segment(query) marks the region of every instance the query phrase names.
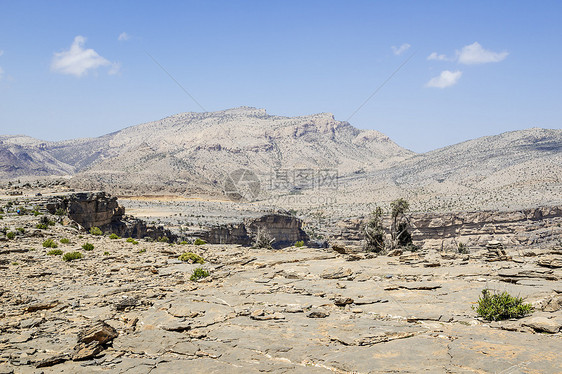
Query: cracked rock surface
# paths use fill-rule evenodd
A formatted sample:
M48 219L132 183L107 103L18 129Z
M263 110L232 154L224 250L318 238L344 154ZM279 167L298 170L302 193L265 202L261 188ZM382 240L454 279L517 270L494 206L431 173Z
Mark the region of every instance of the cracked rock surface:
M0 242L0 373L258 373L335 373L445 372L562 373L562 332L562 268L544 265L545 261L561 260L558 249L530 248L535 256L524 256L506 247L510 260L487 261L485 250L463 255L443 255L435 251L405 252L403 257L360 255L350 261L347 255L329 249L291 248L280 250L253 249L234 245L176 245L140 240L137 245L122 239L95 236L58 224L45 230L34 229L37 216L5 217L1 225L25 228L13 239ZM518 320L491 322L479 320L472 308L484 287L521 296L536 307L532 315ZM51 237L63 252L80 251L84 257L67 263L41 245ZM203 265L179 261L178 255L191 251L206 259ZM194 268L204 267L211 275L198 281L190 281ZM94 244L94 251L81 250L85 241ZM70 244L60 244L60 238L69 238Z

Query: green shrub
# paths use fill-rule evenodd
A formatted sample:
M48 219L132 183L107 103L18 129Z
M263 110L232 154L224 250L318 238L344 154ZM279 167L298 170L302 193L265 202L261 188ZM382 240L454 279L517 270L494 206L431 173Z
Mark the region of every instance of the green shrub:
M2 217L4 216L0 215L0 220L4 218Z
M105 255L109 255L111 254L107 251L106 251L102 254Z
M62 208L58 208L55 213L55 215L60 216L62 216L66 214L66 211L63 209Z
M34 216L38 216L42 214L38 211L36 209L35 211L34 209L33 214Z
M70 261L83 258L82 257L82 254L79 252L68 252L64 254L62 258L65 261Z
M90 251L94 249L94 245L90 243L86 242L86 243L82 245L82 249L88 251Z
M25 229L21 227L17 227L19 228L16 228L16 232L17 231L23 234L25 233Z
M478 301L478 307L473 307L479 316L488 321L496 321L514 318L521 318L529 314L534 310L531 304L524 304L522 297L514 297L508 294L507 292L491 294L489 289L484 289L481 296Z
M70 242L71 241L67 238L61 238L60 241L60 243L65 244L69 244Z
M48 239L44 241L42 245L46 248L57 248L58 246L56 242L52 239Z
M47 255L62 255L63 253L63 251L59 249L54 249L47 252Z
M109 239L120 239L120 237L114 233L112 233L109 237Z
M158 238L158 242L162 242L166 243L169 242L169 238L165 236L160 237Z
M196 240L195 238L194 245L202 245L206 244L206 241L203 240L199 238L197 238Z
M202 257L194 253L188 252L182 254L177 258L180 260L186 262L203 264L205 261Z
M129 237L126 241L133 244L134 245L138 245L138 241L137 241L131 237Z
M197 281L204 278L209 276L210 275L208 271L200 267L195 269L194 270L190 278L191 281Z
M295 243L295 247L303 247L304 245L304 241L298 241Z
M182 241L178 244L182 245L186 245L189 243L186 241Z
M103 235L103 234L102 230L98 227L93 227L91 228L90 228L89 232L91 233L89 234L96 235Z
M6 237L11 240L15 238L16 234L15 232L11 231L6 233Z
M140 253L145 253L146 251L146 249L144 248L142 249L141 249L137 252Z
M41 224L37 224L36 227L38 229L40 229L44 230L48 229L48 224L39 223Z
M467 245L459 241L457 250L459 254L469 254L469 251Z

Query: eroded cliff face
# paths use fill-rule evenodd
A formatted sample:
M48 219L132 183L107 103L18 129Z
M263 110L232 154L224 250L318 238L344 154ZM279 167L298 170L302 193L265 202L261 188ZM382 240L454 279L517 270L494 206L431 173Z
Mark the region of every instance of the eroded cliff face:
M505 245L518 246L538 245L552 243L562 240L562 207L558 206L512 211L489 211L436 214L431 213L411 215L412 233L414 243L425 249L454 249L461 243L474 246L484 246L489 240L498 240ZM337 231L333 238L341 240L358 241L363 239L363 228L367 219L341 220L337 225ZM390 218L385 216L385 222L389 222Z
M271 245L275 248L280 248L292 246L298 241L308 242L309 238L307 234L302 230L302 221L292 215L281 213L271 213L258 218L251 219L247 219L242 223L234 225L222 225L210 228L206 230L198 235L209 243L218 244L232 244L251 245L255 240L259 233L263 234L275 240Z

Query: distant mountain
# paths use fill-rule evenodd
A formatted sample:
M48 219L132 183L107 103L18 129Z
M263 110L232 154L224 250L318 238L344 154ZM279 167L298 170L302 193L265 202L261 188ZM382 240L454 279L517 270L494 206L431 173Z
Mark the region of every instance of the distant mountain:
M401 148L384 135L376 131L359 130L346 122L337 121L328 113L297 117L269 116L264 109L242 107L222 111L207 113L183 113L157 121L134 126L98 138L72 140L61 142L42 142L29 139L29 146L38 152L33 156L38 159L40 155L50 160L49 169L54 174L74 174L73 183L82 188L109 188L133 192L138 191L155 192L159 191L216 193L222 190L225 178L232 171L241 168L246 168L265 178L277 169L317 168L336 169L343 175L385 168L412 156L413 152ZM9 165L19 162L17 157L6 159L4 177L14 176ZM35 173L28 167L29 174L40 175Z

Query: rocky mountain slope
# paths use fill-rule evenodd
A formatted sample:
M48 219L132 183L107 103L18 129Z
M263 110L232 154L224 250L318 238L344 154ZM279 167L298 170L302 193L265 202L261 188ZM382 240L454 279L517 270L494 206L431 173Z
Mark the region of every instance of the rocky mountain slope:
M27 175L73 175L72 186L83 189L103 189L122 194L170 193L221 196L230 173L241 168L250 170L261 184L255 198L263 200L273 195L298 194L333 197L355 209L361 209L362 204L382 203L403 196L411 200L417 210L464 210L527 207L548 204L562 204L562 131L536 128L480 138L421 154L416 154L398 146L386 136L374 130L360 130L345 122L337 121L328 113L297 117L269 116L264 109L242 107L210 113L184 113L128 128L97 138L71 140L60 142L44 142L26 137L0 137L0 178L6 179ZM338 191L298 186L293 177L299 171L318 171L326 168L338 174ZM275 185L280 170L288 182L283 188Z

